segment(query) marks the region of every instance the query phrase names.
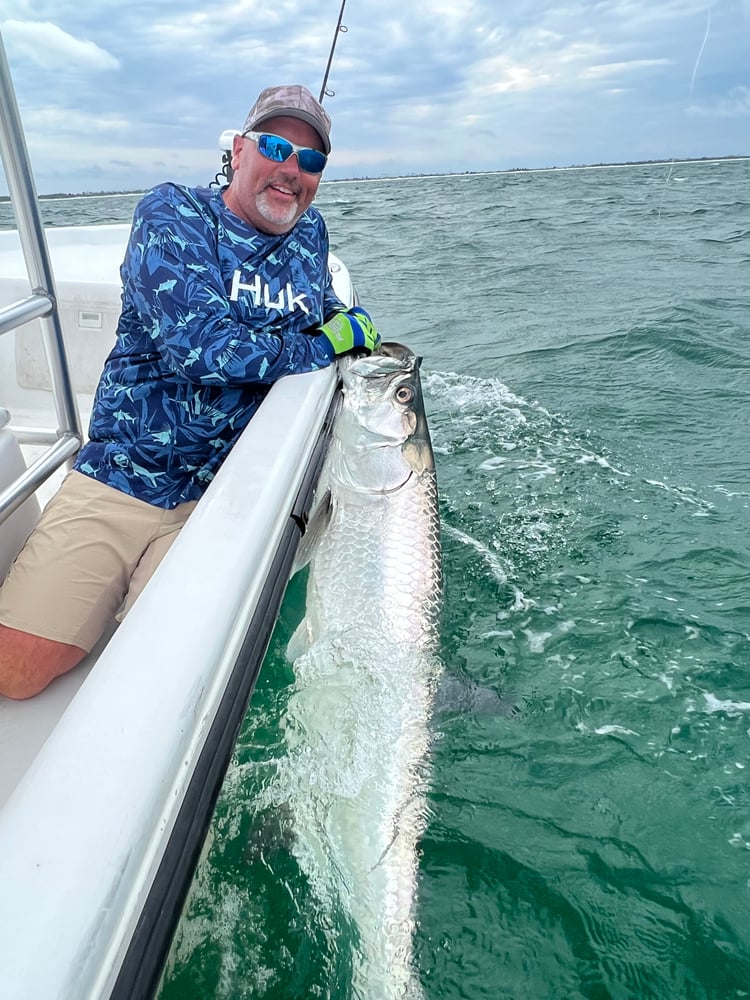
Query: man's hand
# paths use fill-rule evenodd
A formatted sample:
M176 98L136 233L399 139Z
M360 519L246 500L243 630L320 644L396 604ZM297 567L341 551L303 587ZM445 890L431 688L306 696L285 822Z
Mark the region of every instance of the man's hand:
M368 313L362 307L354 307L348 311L337 313L319 328L318 333L327 339L332 351L332 356L338 356L357 349L361 349L371 352L379 346L381 339Z

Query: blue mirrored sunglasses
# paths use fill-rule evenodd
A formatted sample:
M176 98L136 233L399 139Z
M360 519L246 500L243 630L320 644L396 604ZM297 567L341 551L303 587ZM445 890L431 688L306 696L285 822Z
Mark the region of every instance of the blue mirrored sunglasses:
M272 134L249 131L242 135L256 142L258 150L267 159L277 162L284 162L296 152L300 169L311 174L321 174L326 165L328 156L316 149L300 146L282 137Z

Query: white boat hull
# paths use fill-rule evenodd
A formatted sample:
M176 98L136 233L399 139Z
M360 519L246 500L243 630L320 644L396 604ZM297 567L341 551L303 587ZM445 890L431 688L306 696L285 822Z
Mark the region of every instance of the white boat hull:
M100 651L28 703L0 700L0 957L4 994L19 1000L76 1000L150 995L173 930L274 619L266 610L282 597L300 530L291 515L313 486L309 471L321 457L321 440L337 385L337 369L283 378L272 389L123 624ZM120 291L118 271L128 227L84 227L80 230L49 230L53 260L60 257L59 293L69 318L95 312L86 296L95 284L107 354L113 336ZM7 336L0 339L0 405L10 409L14 425L55 426L50 397L35 363L28 364L35 323L22 330L21 349ZM0 526L7 564L38 514L33 502ZM12 236L0 233L0 306L19 296L12 283L22 262L7 249ZM86 340L72 333L71 362L79 374L79 403L90 404L90 376L76 364L78 345L88 359ZM7 432L0 440L0 489L19 455ZM335 288L344 301L354 301L346 267L332 257ZM98 260L90 287L85 274L93 254Z

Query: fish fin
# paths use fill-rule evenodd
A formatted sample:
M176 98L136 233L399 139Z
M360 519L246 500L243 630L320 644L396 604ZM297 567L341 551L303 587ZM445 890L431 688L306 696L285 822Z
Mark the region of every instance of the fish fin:
M309 520L305 531L299 544L292 569L292 575L305 567L311 560L319 542L330 522L332 510L331 492L327 489L314 508Z
M287 645L286 654L287 659L290 663L294 663L295 661L309 650L311 643L307 617L304 617L295 630Z
M267 806L257 813L249 827L243 851L243 858L246 863L267 863L267 859L280 852L292 853L294 839L294 816L289 803L280 803Z
M449 714L465 714L470 713L474 716L510 717L517 714L518 709L509 693L499 693L492 688L478 684L471 680L444 673L440 678L433 705L434 710L438 715Z

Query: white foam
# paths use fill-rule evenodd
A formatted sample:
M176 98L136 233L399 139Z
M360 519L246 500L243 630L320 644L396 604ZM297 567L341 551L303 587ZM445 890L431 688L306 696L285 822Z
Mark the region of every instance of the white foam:
M489 403L496 411L498 407L519 423L527 422L522 410L529 405L523 398L516 395L504 383L497 379L487 379L451 372L431 372L423 375L423 385L425 390L438 396L450 399L455 408L464 411L469 407L476 406L484 413Z
M547 642L553 636L554 632L535 632L529 629L523 629L522 632L527 638L529 645L530 651L534 653L542 653Z
M734 497L746 498L750 498L750 493L738 491L732 491L720 484L715 484L710 487L716 492L728 498L736 498Z
M665 491L677 497L687 503L698 507L705 511L712 511L716 509L714 504L699 497L692 495L688 490L675 487L658 480L645 479L644 481L649 485Z
M483 543L457 528L444 524L442 528L445 533L478 552L490 570L492 574L499 583L504 584L508 582L508 574L498 556L494 553Z
M498 468L500 468L508 464L508 462L512 460L504 456L494 456L479 465L479 471L492 471Z
M724 712L730 715L737 715L746 712L750 712L750 702L736 702L729 700L724 700L716 698L713 694L707 692L703 692L703 696L706 703L706 709L709 713L720 712Z
M602 468L607 469L618 475L625 477L630 477L630 473L615 467L603 456L593 454L589 453L585 453L576 460L577 464L587 465L588 464L596 464Z

